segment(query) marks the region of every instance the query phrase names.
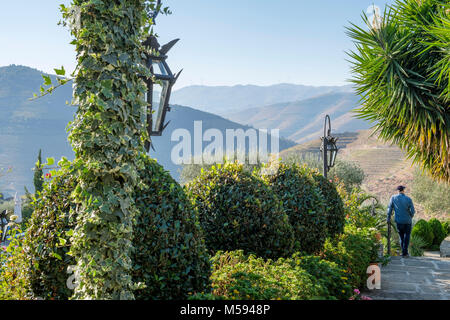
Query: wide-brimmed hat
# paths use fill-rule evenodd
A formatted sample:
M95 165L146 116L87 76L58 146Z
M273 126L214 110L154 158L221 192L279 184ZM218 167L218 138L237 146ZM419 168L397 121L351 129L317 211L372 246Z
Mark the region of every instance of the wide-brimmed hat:
M406 187L401 185L400 184L397 188L398 191L403 191Z

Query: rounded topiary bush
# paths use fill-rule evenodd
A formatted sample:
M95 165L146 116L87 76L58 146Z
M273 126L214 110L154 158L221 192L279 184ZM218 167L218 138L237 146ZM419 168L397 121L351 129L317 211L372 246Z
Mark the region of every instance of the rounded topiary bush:
M433 244L434 236L433 231L430 226L425 220L421 219L414 226L412 230L412 234L413 236L417 236L423 239L426 246L426 248L430 248Z
M333 237L343 232L345 223L345 217L344 204L337 190L335 185L318 172L313 172L313 178L316 182L318 186L325 201L326 228L328 237Z
M327 237L327 217L325 209L325 201L317 184L312 176L312 171L305 166L301 167L294 163L290 164L280 163L277 171L273 174L263 176L270 185L277 196L282 200L284 208L288 215L290 223L294 230L296 250L302 251L310 254L318 252L322 247Z
M428 221L428 223L433 233L434 238L433 239L433 245L436 246L440 246L441 242L445 239L446 235L446 232L443 227L439 220L435 218L433 218Z
M45 186L43 190L33 203L34 210L29 221L29 226L25 234L24 245L24 252L28 265L27 279L34 296L46 299L66 299L71 296L73 292L67 285L67 281L70 276L68 267L75 264L74 258L67 254L70 249L70 231L75 225L76 219L75 214L71 211L74 207L70 200L70 195L75 186L75 180L71 172L63 169L49 182Z
M182 187L154 160L146 156L142 156L143 166L139 173L143 186L135 192L136 205L140 213L136 218L136 224L134 228L134 242L135 252L133 256L134 273L132 278L136 282L145 282L146 288L135 291L135 299L186 299L189 293L201 292L206 290L209 286L210 266L209 259L201 230L195 210L186 196Z
M293 238L293 232L280 201L267 185L259 178L243 170L243 166L236 163L228 163L212 167L209 171L203 171L201 175L186 186L189 196L197 208L201 225L205 233L205 240L208 248L213 252L221 250L226 251L243 250L247 253L253 253L266 258L275 258L292 254Z

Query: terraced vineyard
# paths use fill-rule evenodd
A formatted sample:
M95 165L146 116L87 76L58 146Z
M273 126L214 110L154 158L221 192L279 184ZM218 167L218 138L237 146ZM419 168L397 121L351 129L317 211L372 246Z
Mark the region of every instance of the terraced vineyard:
M284 158L290 155L295 154L304 154L319 153L320 148L321 144L320 138L315 140L300 144L285 150L281 152L281 157ZM337 145L340 150L346 148L350 144L354 142L358 139L359 133L351 132L347 132L343 133L339 133L334 136L338 137Z

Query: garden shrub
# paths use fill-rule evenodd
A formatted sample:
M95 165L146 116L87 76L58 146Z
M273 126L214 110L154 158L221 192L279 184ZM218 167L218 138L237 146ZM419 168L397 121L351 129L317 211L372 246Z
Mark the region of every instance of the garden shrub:
M320 299L322 291L321 284L315 283L316 279L298 265L289 260L281 259L277 261L268 260L252 255L246 256L242 250L230 252L219 252L212 258L213 266L212 278L213 296L231 300L299 300ZM196 298L212 298L204 295L200 295Z
M294 266L298 266L302 268L315 278L315 283L320 284L320 287L324 289L320 296L328 300L341 299L348 299L352 294L352 288L349 282L349 276L346 270L339 266L335 263L322 259L318 256L303 256L296 252L292 257L292 259L288 259L285 261L290 263Z
M23 241L19 235L23 232L16 224L10 230L6 236L11 238L9 246L0 248L0 300L22 300L31 299L31 293L27 275L28 269L28 263L24 254Z
M325 208L325 200L322 195L320 190L312 176L312 171L305 166L301 167L294 163L290 164L280 163L277 172L274 174L264 176L264 178L271 187L274 192L282 201L290 222L294 230L295 238L295 247L297 251L302 251L310 254L319 251L322 247L327 235L327 218ZM330 226L331 230L339 226Z
M201 175L186 186L190 197L198 210L200 223L205 233L205 240L208 248L212 251L230 251L242 249L247 253L253 253L266 258L275 258L292 254L293 232L286 214L280 201L268 186L260 179L245 171L240 163L226 163L222 165L214 166L208 171L203 171Z
M189 293L205 291L209 284L210 264L203 237L195 210L187 198L182 187L154 160L146 156L141 156L144 163L143 169L139 171L140 178L143 184L135 193L135 200L139 213L136 218L133 244L135 251L132 256L133 262L133 281L138 282L145 282L146 288L135 291L135 299L185 299Z
M434 218L428 221L428 224L432 230L433 234L433 245L436 246L440 246L441 242L445 239L446 235L446 232L443 227L441 223L438 219Z
M412 236L411 234L409 250L411 256L423 256L424 252L424 248L426 247L426 243L419 235L415 234L413 234Z
M338 181L344 185L345 189L349 192L355 188L360 188L365 177L365 173L358 163L337 159L334 167L328 172L328 177L333 180ZM317 155L317 153L289 153L283 157L283 161L288 164L295 163L301 166L304 165L312 169L316 169L320 172L323 172L323 161Z
M367 227L368 228L375 228L380 231L387 228L386 217L386 210L375 196L371 195L360 189L353 189L349 194L344 188L340 187L339 191L344 201L344 205L347 222L352 224L359 228Z
M338 234L342 233L344 228L345 222L345 215L343 202L334 184L317 172L313 176L313 177L321 191L322 195L325 200L325 205L326 223L327 233L328 237L333 237Z
M329 176L333 177L343 183L347 191L349 192L355 188L360 188L365 178L365 173L361 167L356 163L342 160L338 160L335 165L330 171Z
M70 199L70 195L75 186L75 179L70 170L66 171L62 170L51 181L45 184L43 189L38 198L33 202L34 210L30 219L24 242L25 257L28 262L29 268L27 275L30 287L35 296L45 299L67 299L74 293L67 287L66 282L69 276L67 268L71 265L75 265L75 259L66 253L70 251L70 239L71 231L74 227L76 222L76 215L70 211L75 208Z
M449 234L450 236L450 221L446 221L442 223L442 226L446 236L446 238Z
M189 292L201 291L208 287L210 270L209 259L196 215L181 186L154 160L142 155L140 159L143 163L143 167L139 172L141 184L134 194L139 213L135 217L132 260L133 282L145 284L145 288L140 288L135 291L135 298L140 299L182 299L187 297ZM30 263L29 278L34 294L42 298L67 299L74 293L65 285L69 275L67 271L68 266L75 265L73 258L67 254L71 247L70 237L77 218L69 195L74 187L75 180L70 171L63 171L45 186L40 196L34 203L35 208L26 237L26 256Z
M425 220L421 219L414 226L412 230L412 235L416 235L422 238L425 242L426 248L430 248L433 244L434 236L433 231L430 226Z
M378 243L375 236L378 231L373 228L358 228L351 224L347 224L344 229L344 233L333 239L329 239L328 238L320 255L323 259L334 262L347 271L349 278L349 283L355 288L362 286L365 282L367 278L366 271L369 265L378 261Z

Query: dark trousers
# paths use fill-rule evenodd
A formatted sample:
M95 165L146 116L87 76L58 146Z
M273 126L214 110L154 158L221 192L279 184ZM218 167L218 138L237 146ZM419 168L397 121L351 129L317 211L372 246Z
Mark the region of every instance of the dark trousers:
M400 243L402 250L402 255L408 255L408 248L410 240L411 228L411 224L403 224L397 223L397 228L399 235L400 239Z

